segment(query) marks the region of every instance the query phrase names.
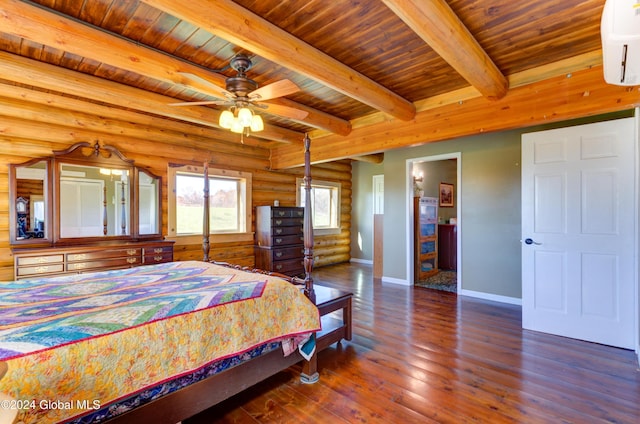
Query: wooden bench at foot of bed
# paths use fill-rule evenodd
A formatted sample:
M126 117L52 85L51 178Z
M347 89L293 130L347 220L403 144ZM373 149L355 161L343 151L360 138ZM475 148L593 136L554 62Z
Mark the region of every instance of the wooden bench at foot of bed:
M317 353L323 350L333 343L339 342L343 339L347 340L351 340L352 336L352 299L353 293L315 284L314 285L315 298L314 302L318 309L321 317L322 325L322 330L316 334L316 353L307 361L303 365L303 370L300 378L302 382L310 384L318 381L317 364Z

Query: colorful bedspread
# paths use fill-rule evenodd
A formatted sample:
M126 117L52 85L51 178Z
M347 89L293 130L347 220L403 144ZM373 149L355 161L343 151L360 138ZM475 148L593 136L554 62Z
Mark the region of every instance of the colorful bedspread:
M317 309L295 286L278 278L245 272L197 261L185 261L95 273L36 280L26 280L0 284L0 360L8 363L9 371L0 381L0 390L17 400L9 406L20 409L18 420L26 423L63 421L102 407L124 397L201 368L214 361L243 352L269 341L275 341L318 330L321 325Z

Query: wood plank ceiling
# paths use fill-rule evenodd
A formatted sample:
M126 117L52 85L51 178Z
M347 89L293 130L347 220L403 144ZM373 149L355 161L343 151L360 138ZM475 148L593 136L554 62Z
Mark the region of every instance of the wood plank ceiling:
M304 132L322 141L322 152L315 153L315 161L361 156L420 142L443 139L456 134L426 135L439 132L419 124L440 115L450 105L475 104L475 108L505 107L512 94L519 102L528 100L517 88L530 86L539 91L558 89L556 78L585 71L584 84L596 84L591 89L609 89L593 73L601 75L600 20L604 0L521 1L503 0L291 0L192 0L185 2L170 0L4 0L0 6L0 62L0 78L7 83L23 85L174 119L217 128L220 105L171 107L171 102L220 100L220 93L190 74L224 87L226 78L236 76L234 69L223 69L237 52L248 54L254 62L247 75L261 86L286 78L298 85L300 91L271 101L268 109L258 112L265 118L265 131L253 134L280 159L276 167L294 166ZM623 97L616 105L585 108L583 115L632 107L640 102L640 91L616 88ZM119 96L117 86L106 83L99 87L67 73L66 69L139 89L139 95ZM536 123L521 117L509 125L477 124L463 134ZM304 119L289 119L278 114L287 108L301 109L308 114ZM55 66L27 72L31 60ZM220 139L238 142L239 136L220 129ZM564 90L571 95L585 87ZM558 113L558 120L572 115ZM462 115L458 109L449 116Z

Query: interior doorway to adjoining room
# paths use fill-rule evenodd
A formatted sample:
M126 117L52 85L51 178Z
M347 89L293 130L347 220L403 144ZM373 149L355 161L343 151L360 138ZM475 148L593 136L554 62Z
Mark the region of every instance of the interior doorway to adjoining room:
M449 154L411 159L407 161L408 185L407 201L409 214L408 224L407 273L410 282L417 286L453 292L459 292L461 288L461 257L460 253L461 225L459 217L461 208L460 183L460 152ZM426 226L420 218L420 209L415 205L419 203L413 199L417 197L428 198L437 205L435 217L430 213Z

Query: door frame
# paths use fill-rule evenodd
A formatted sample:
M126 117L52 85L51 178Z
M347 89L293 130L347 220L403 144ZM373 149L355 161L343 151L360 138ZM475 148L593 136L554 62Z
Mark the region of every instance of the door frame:
M635 107L634 112L635 132L634 130L635 143L634 160L635 158L634 181L635 185L634 194L634 211L636 219L636 228L634 229L635 245L636 250L635 255L634 271L635 295L635 350L637 362L640 366L640 259L639 255L640 251L640 148L638 147L640 144L640 107Z
M414 218L413 203L414 192L413 191L413 163L430 162L445 160L456 159L456 202L457 206L456 210L457 230L456 238L457 256L457 293L461 293L462 269L462 251L461 246L462 222L460 218L462 209L462 199L461 152L453 152L449 153L408 159L406 161L406 174L405 179L406 183L406 199L405 204L407 209L406 232L406 274L408 277L407 284L413 287L415 278L414 261L414 237L411 236Z

